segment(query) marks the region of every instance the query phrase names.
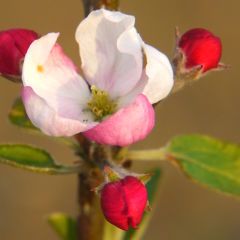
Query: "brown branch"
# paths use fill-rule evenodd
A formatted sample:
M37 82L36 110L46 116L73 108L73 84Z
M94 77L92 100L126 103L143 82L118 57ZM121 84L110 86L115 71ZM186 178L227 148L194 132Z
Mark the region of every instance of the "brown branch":
M88 173L80 173L78 177L78 201L80 209L80 213L78 219L78 229L77 227L78 233L77 231L78 240L102 240L103 234L103 225L104 223L103 218L103 214L102 214L98 197L92 190L92 186L91 186L89 177Z
M110 10L118 10L119 6L119 0L82 0L83 2L84 7L85 17L93 10L100 9L100 8L104 8Z

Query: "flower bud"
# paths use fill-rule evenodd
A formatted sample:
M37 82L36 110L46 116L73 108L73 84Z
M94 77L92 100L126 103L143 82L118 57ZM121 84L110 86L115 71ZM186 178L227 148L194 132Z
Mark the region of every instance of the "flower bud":
M25 29L10 29L12 30L8 30L0 32L0 75L2 75L14 81L20 81L21 77L21 70L23 61L26 53L30 45L35 39L39 38L38 34L33 31Z
M129 230L129 226L136 228L139 223L140 223L145 207L147 203L147 191L145 187L140 180L135 177L131 176L126 176L125 178L118 181L112 182L106 184L101 191L101 205L105 218L111 223L119 228L123 230Z
M179 41L178 46L185 54L185 68L191 68L199 66L202 66L202 73L214 68L218 68L218 65L221 57L222 51L221 39L217 37L207 30L200 28L196 28L190 30L183 34Z

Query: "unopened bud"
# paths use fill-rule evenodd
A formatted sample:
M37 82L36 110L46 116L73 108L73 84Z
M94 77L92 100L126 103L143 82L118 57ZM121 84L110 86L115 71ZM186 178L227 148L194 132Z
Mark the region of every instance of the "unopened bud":
M178 46L185 54L185 67L190 68L195 67L201 65L202 67L202 73L214 68L217 68L222 54L222 47L220 38L215 36L207 30L200 28L196 28L190 30L183 34L179 41Z
M0 75L1 75L11 80L16 82L20 82L21 80L21 74L23 61L26 53L30 45L35 39L39 38L38 34L33 31L25 29L10 29L12 30L1 31L0 34Z
M174 71L175 77L175 83L174 88L172 92L176 92L183 88L185 85L190 84L195 80L199 79L205 73L210 70L220 69L219 70L227 68L228 66L219 62L222 54L222 47L220 38L215 36L210 32L202 28L197 28L189 30L180 37L179 33L176 27L176 43L174 55L173 60Z
M147 191L143 183L135 177L131 176L126 176L125 178L118 181L112 182L105 184L101 191L101 205L105 218L111 223L119 228L123 230L129 230L129 226L136 228L140 222L147 203Z

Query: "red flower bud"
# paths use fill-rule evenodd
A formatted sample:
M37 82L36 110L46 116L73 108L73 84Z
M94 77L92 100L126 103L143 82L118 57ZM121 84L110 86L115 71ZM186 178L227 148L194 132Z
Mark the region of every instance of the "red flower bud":
M0 75L2 75L11 79L20 78L21 76L21 69L23 60L26 53L30 45L35 39L39 38L38 34L33 31L24 29L10 29L12 30L8 30L0 32Z
M147 191L144 185L136 178L132 176L128 176L119 181L108 183L104 186L101 192L101 204L104 215L107 220L114 225L124 230L129 230L129 226L130 224L133 228L137 228L137 226L140 222L147 202Z
M179 41L178 47L185 53L186 60L185 65L186 68L191 68L197 66L202 65L203 69L203 73L210 69L217 68L221 57L222 49L221 40L210 32L204 29L200 28L196 28L190 30L183 34Z

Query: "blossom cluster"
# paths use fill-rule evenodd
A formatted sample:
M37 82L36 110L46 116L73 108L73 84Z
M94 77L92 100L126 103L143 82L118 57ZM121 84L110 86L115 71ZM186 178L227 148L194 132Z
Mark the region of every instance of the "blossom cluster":
M56 136L72 136L81 132L88 139L97 143L118 146L126 146L143 139L150 133L154 126L155 116L153 105L166 97L174 86L174 76L172 66L166 55L144 42L134 26L135 22L134 16L124 14L120 12L101 9L92 12L77 27L75 37L78 44L83 76L78 73L78 68L69 57L65 55L61 47L57 42L60 33L51 32L41 37L33 31L24 29L14 29L0 32L0 74L14 81L23 81L22 98L28 116L34 125L47 135ZM147 203L147 191L143 183L133 175L113 181L107 182L101 190L101 205L106 219L113 224L124 230L128 230L130 225L135 229L140 222ZM220 39L207 30L198 28L189 30L177 41L175 58L173 62L175 69L175 76L179 70L183 76L193 72L198 76L212 69L219 68L222 47Z

